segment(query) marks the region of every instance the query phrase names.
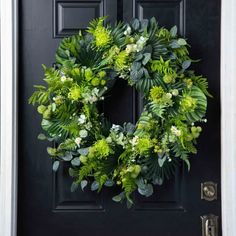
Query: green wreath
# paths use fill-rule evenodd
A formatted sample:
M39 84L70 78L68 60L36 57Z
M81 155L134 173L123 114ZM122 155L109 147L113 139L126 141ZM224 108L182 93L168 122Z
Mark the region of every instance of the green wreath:
M100 191L104 186L109 187L116 185L120 187L120 194L113 197L114 201L119 202L126 198L129 206L133 204L132 195L136 190L142 195L149 197L153 192L153 185L159 185L172 176L179 163L182 159L190 170L189 154L197 152L195 145L202 128L195 123L206 122L205 116L207 105L206 95L211 96L207 91L208 87L207 79L197 75L189 68L193 60L190 59L186 39L177 37L177 26L172 27L170 31L165 28L159 27L155 19L143 20L134 19L130 24L120 23L104 26L105 17L91 21L86 34L80 33L62 40L56 53L56 66L48 68L44 65L46 86L42 85L35 86L36 90L30 98L29 103L38 105L38 111L42 116L42 128L45 134L39 134L38 139L54 142L56 146L46 148L53 161L53 171L58 169L60 162L70 162L69 173L74 179L70 190L75 191L80 185L83 190L89 183L92 191ZM104 99L116 80L121 78L127 80L128 84L133 87L143 95L144 103L143 111L136 124L126 123L122 125L111 124L98 108L98 104Z

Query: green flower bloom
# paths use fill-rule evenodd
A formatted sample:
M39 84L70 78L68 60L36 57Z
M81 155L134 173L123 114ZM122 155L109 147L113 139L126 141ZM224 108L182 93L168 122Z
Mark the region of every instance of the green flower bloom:
M160 86L154 86L150 91L149 99L152 101L158 101L164 94L165 93L162 87Z
M193 126L192 125L191 130L192 134L191 132L193 138L198 138L202 130L203 129L199 126L197 127Z
M176 75L174 74L166 74L165 76L164 74L163 81L168 84L174 82L176 77Z
M180 107L183 112L190 112L194 111L195 107L196 109L197 100L188 95L184 95L180 103Z
M147 153L153 145L150 139L151 138L142 138L138 139L138 141L136 147L137 151L140 155L144 155L147 154Z
M106 85L106 80L102 79L104 80L101 80L101 84L102 86Z
M117 71L121 71L127 68L128 66L128 58L129 60L128 53L126 51L122 51L116 56L115 61L115 67Z
M99 78L96 77L92 79L91 84L95 87L97 87L100 83L100 82Z
M133 166L129 166L127 170L127 172L129 172L130 173L132 178L136 179L139 174L140 174L141 170L141 169L140 165L131 165Z
M193 84L193 81L190 79L184 79L184 81L187 86L187 88L191 88Z
M106 76L106 72L105 71L101 71L98 73L98 77L103 78Z
M47 108L43 113L43 118L46 119L50 119L52 114L52 106L50 105L49 104Z
M108 156L111 152L111 150L106 140L104 139L102 139L98 141L90 148L89 156L92 157L94 157L103 158Z
M80 69L78 68L73 68L71 72L71 73L73 76L77 76L80 75Z
M60 105L63 104L63 100L64 100L63 96L59 95L53 98L53 99L56 105Z
M88 82L89 81L92 79L93 73L91 69L92 68L87 68L86 70L85 68L84 76L85 74L85 78Z
M43 105L39 105L41 106L38 106L37 110L39 114L42 114L46 111L47 107Z
M71 88L69 94L68 93L68 98L74 101L76 101L81 98L81 90L79 86L74 86L76 87Z
M105 27L98 25L93 34L95 38L95 43L97 47L104 47L111 43L112 38L111 37L109 29L108 31Z

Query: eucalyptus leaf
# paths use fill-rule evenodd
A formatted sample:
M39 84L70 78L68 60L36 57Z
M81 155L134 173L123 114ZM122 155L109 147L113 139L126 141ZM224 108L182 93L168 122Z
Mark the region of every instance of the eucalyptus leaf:
M151 182L155 185L162 185L164 181L163 182L163 178L158 177Z
M93 181L93 183L91 185L91 191L95 191L99 189L99 183L97 181Z
M145 65L146 65L151 58L151 53L144 53L143 57L144 55L144 57L142 61L142 64Z
M84 191L84 188L87 186L88 182L87 180L82 180L80 184L81 186L82 191Z
M87 155L89 151L89 147L85 148L82 148L78 150L78 153L84 156L86 156Z
M170 30L170 33L172 37L176 37L177 33L177 26L173 26Z
M136 61L132 63L131 70L138 71L141 67L141 63ZM143 56L142 55L142 57L143 57Z
M182 63L182 68L185 70L189 68L191 64L191 60L187 60Z
M122 192L121 193L113 197L112 200L116 202L120 202L125 198L125 194L126 193Z
M137 78L138 74L137 70L132 70L130 74L131 79L134 81L136 81L138 77Z
M129 122L125 124L125 132L129 133L127 134L132 134L135 130L135 125Z
M119 195L117 195L113 197L112 200L116 202L118 202L122 201L122 197Z
M185 39L181 38L179 38L178 41L177 41L180 46L184 46L188 44L187 43Z
M142 195L146 196L147 197L151 196L153 193L153 186L151 184L147 184L142 187L143 188L138 187L138 192Z
M164 167L163 166L166 160L166 156L165 156L161 158L158 158L158 163L160 167Z
M140 25L140 23L138 19L133 19L131 23L131 25L134 30L138 30Z
M53 167L52 168L55 173L58 169L60 164L60 162L59 161L54 161L53 163Z
M143 58L143 54L141 53L137 53L135 57L135 62L141 61L140 60Z
M172 40L170 44L170 47L174 49L179 48L180 48L180 46L177 40Z
M42 133L41 132L38 136L38 139L41 140L46 140L48 138Z
M71 161L73 157L71 152L66 152L64 156L62 156L62 159L65 161Z
M110 179L108 179L105 183L104 185L107 187L112 187L114 185L114 181Z
M76 177L77 176L77 172L72 168L69 168L69 175L72 177Z
M71 185L71 189L70 187L71 192L75 192L78 188L79 186L77 182L73 182Z
M147 19L143 19L141 22L141 29L144 30L147 28L148 24L148 20Z
M74 166L79 166L80 164L80 158L79 157L75 157L75 158L71 160L71 164Z

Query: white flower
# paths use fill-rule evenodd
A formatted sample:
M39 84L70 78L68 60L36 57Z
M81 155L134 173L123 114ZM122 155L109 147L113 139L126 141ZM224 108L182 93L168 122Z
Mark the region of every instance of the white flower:
M166 97L167 99L171 99L172 98L172 94L170 93L166 93Z
M142 50L145 45L147 40L148 40L148 38L141 36L137 42L136 41L137 49L136 51L138 52Z
M203 122L207 123L207 119L203 119Z
M88 130L90 130L92 127L92 123L91 122L87 122L89 123L85 124L85 128Z
M80 137L78 137L75 139L75 143L76 143L79 148L80 146L80 144L82 140Z
M179 93L177 89L173 89L172 92L173 97L174 96L178 96Z
M120 127L121 126L117 125L113 124L111 128L111 130L115 131L115 132L119 131Z
M94 88L92 91L92 95L98 96L99 92L99 89L98 88Z
M135 136L129 141L133 147L137 145L138 141L138 136Z
M172 126L171 128L171 132L178 137L181 136L182 133L181 130L177 129L177 127L176 126Z
M111 137L107 137L106 139L107 143L112 143L112 138Z
M131 26L130 28L129 24L124 32L124 35L130 35L131 31Z
M132 52L138 51L137 50L137 45L135 44L129 44L125 47L127 48L125 49L128 54Z
M81 138L86 138L88 134L87 130L80 130L79 134Z
M82 113L78 119L78 121L80 124L84 124L86 121L86 116L83 114Z
M61 82L65 82L66 80L66 76L63 75L61 78Z
M61 77L61 82L69 81L73 81L73 79L71 78L69 78L64 75Z

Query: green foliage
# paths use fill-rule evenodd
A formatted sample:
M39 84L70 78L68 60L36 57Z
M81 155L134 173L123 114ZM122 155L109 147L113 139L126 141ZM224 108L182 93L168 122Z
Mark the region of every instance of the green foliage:
M120 22L113 25L105 23L106 17L92 20L86 32L62 39L56 52L54 67L43 66L44 72L44 85L35 85L35 91L29 99L29 103L37 106L37 110L42 118L41 126L45 133L38 136L39 140L47 140L56 143L51 147L47 148L48 153L53 159L53 170L56 171L63 160L69 164L69 174L74 180L71 186L71 191L76 191L80 185L82 190L89 184L91 191L101 191L103 187L110 187L115 184L119 187L121 192L112 199L118 203L126 199L128 208L133 204L132 194L136 191L143 196L148 197L153 194L153 185L162 184L164 180L173 176L180 161L184 161L190 170L190 154L197 153L196 142L202 130L199 123L204 121L207 107L208 85L207 79L197 75L190 69L195 60L190 59L188 50L189 46L187 40L178 36L178 30L176 25L169 30L158 25L155 18L140 20L134 19L129 23ZM144 107L136 124L126 123L122 125L111 124L105 116L100 111L102 106L101 102L107 97L107 92L119 78L124 79L143 96Z

